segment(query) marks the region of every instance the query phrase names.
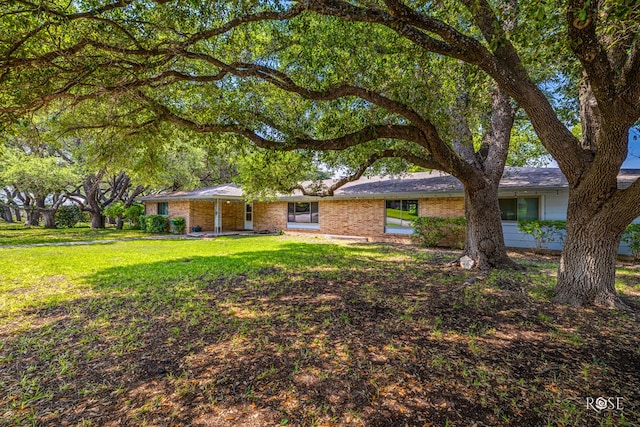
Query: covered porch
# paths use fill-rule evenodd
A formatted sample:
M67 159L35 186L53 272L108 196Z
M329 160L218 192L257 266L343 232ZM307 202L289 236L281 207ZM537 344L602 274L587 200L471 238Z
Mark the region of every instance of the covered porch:
M213 187L209 187L188 191L181 191L168 194L161 194L142 198L145 204L145 214L156 214L167 215L169 220L179 217L185 218L185 230L186 234L197 233L207 233L207 235L222 235L226 233L235 233L254 230L254 220L253 203L245 201L241 189L233 184L224 184Z
M244 231L253 232L253 207L252 203L246 203L243 199L219 198L215 198L211 200L207 200L189 201L189 213L185 217L187 224L186 232L191 235L205 234L208 235L220 235L237 234Z

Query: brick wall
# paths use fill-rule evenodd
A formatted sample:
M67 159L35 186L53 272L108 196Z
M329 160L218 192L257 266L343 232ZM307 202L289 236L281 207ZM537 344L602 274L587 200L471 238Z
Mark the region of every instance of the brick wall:
M354 236L380 237L384 236L384 200L349 200L347 201L320 201L319 206L319 216L320 232L324 234L330 234Z
M245 202L231 202L221 201L222 227L222 231L239 230L244 230L244 210Z
M291 232L307 234L323 234L353 236L364 236L376 241L406 241L409 236L388 234L384 233L385 200L319 200L319 230L290 229ZM187 221L187 231L199 224L203 231L212 231L214 227L214 202L196 201L198 202L169 202L169 218L182 215ZM253 207L253 229L257 231L287 231L287 202L254 202ZM464 217L464 198L428 198L419 200L419 216ZM223 230L244 230L244 202L221 202ZM146 202L147 214L156 214L157 204Z
M190 232L192 227L198 226L202 227L202 231L214 231L214 202L210 201L192 201L190 204L190 210L187 228L188 232Z
M286 230L287 210L287 202L254 202L253 207L253 223L255 231L275 231Z
M157 203L155 202L145 202L145 215L153 215L157 214Z
M464 198L459 198L435 198L419 199L419 215L421 216L453 218L454 217L465 217L464 202Z

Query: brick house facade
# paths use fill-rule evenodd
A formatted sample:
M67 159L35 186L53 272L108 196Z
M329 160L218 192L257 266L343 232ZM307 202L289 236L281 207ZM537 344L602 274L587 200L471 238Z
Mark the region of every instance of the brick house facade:
M185 217L187 233L197 226L203 231L223 232L247 230L327 235L364 237L372 241L406 241L412 232L411 221L419 216L464 217L465 211L462 184L452 176L438 172L422 172L395 178L365 178L346 184L329 197L310 197L297 193L279 196L276 201L254 201L247 205L240 188L231 184L141 198L147 214L162 213L170 218ZM534 247L534 239L518 230L517 223L519 219L536 219L565 220L568 200L568 184L561 172L553 168L507 168L501 181L499 193L505 243L511 247ZM640 177L640 170L623 170L619 176L619 188L624 188ZM562 237L556 242L551 242L547 249L561 249ZM621 253L629 253L629 248L622 244Z
M373 199L371 200L318 200L319 220L317 228L299 228L287 222L288 202L253 202L253 230L257 232L270 232L287 231L295 233L366 237L373 241L385 241L406 240L408 236L385 231L385 199ZM190 231L193 227L199 226L205 232L214 231L215 211L216 202L190 201L177 201L159 202L145 201L146 214L158 214L158 203L168 203L168 218L183 217L186 221L186 230ZM462 198L423 198L418 200L419 216L463 217L464 213L464 202ZM229 200L221 202L222 231L246 231L244 220L245 210L243 201Z

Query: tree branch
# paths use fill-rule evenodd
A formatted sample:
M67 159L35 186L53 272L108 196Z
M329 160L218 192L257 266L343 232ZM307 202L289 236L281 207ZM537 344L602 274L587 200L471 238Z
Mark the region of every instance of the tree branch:
M640 28L634 36L634 41L631 47L630 52L623 67L618 86L621 88L629 88L624 92L622 92L622 97L628 106L627 111L632 114L629 120L633 123L638 120L640 108Z
M244 136L260 148L275 149L285 151L301 149L340 151L363 143L380 139L400 139L412 142L420 141L422 137L420 130L413 126L407 125L372 125L355 132L335 138L326 139L294 138L290 142L270 140L261 136L256 132L236 124L227 125L198 123L174 113L167 107L142 92L138 91L137 96L149 104L156 113L159 119L166 120L201 133L230 133Z
M355 172L336 181L328 187L324 182L314 183L307 187L299 184L289 189L289 193L298 190L305 196L328 197L334 196L335 191L348 183L360 179L369 167L379 160L386 158L401 158L419 166L436 169L439 169L439 165L436 161L429 157L420 157L401 150L394 150L388 149L372 155L362 164L358 168Z
M596 34L596 25L598 18L598 2L589 0L571 0L567 8L567 15L568 35L572 42L571 47L583 66L588 76L591 87L602 112L613 109L616 100L616 91L615 84L617 77L610 63L605 49L600 42ZM583 21L580 15L580 11L586 15Z

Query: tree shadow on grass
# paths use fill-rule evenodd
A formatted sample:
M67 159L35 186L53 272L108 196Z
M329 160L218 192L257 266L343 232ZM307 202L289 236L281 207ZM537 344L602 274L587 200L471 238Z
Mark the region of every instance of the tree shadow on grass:
M609 311L584 312L534 303L512 289L493 287L459 287L466 277L436 257L417 259L409 252L390 251L382 258L378 247L290 244L274 251L250 251L222 256L194 257L103 270L88 279L101 296L39 311L39 322L20 333L1 335L0 376L6 395L1 398L0 415L23 423L31 417L41 424L80 424L83 419L95 425L204 425L216 426L311 425L472 425L544 425L548 420L569 425L592 425L598 415L583 408L585 396L623 396L629 403L638 401L639 336L637 324ZM611 413L612 421L620 420L621 413Z

